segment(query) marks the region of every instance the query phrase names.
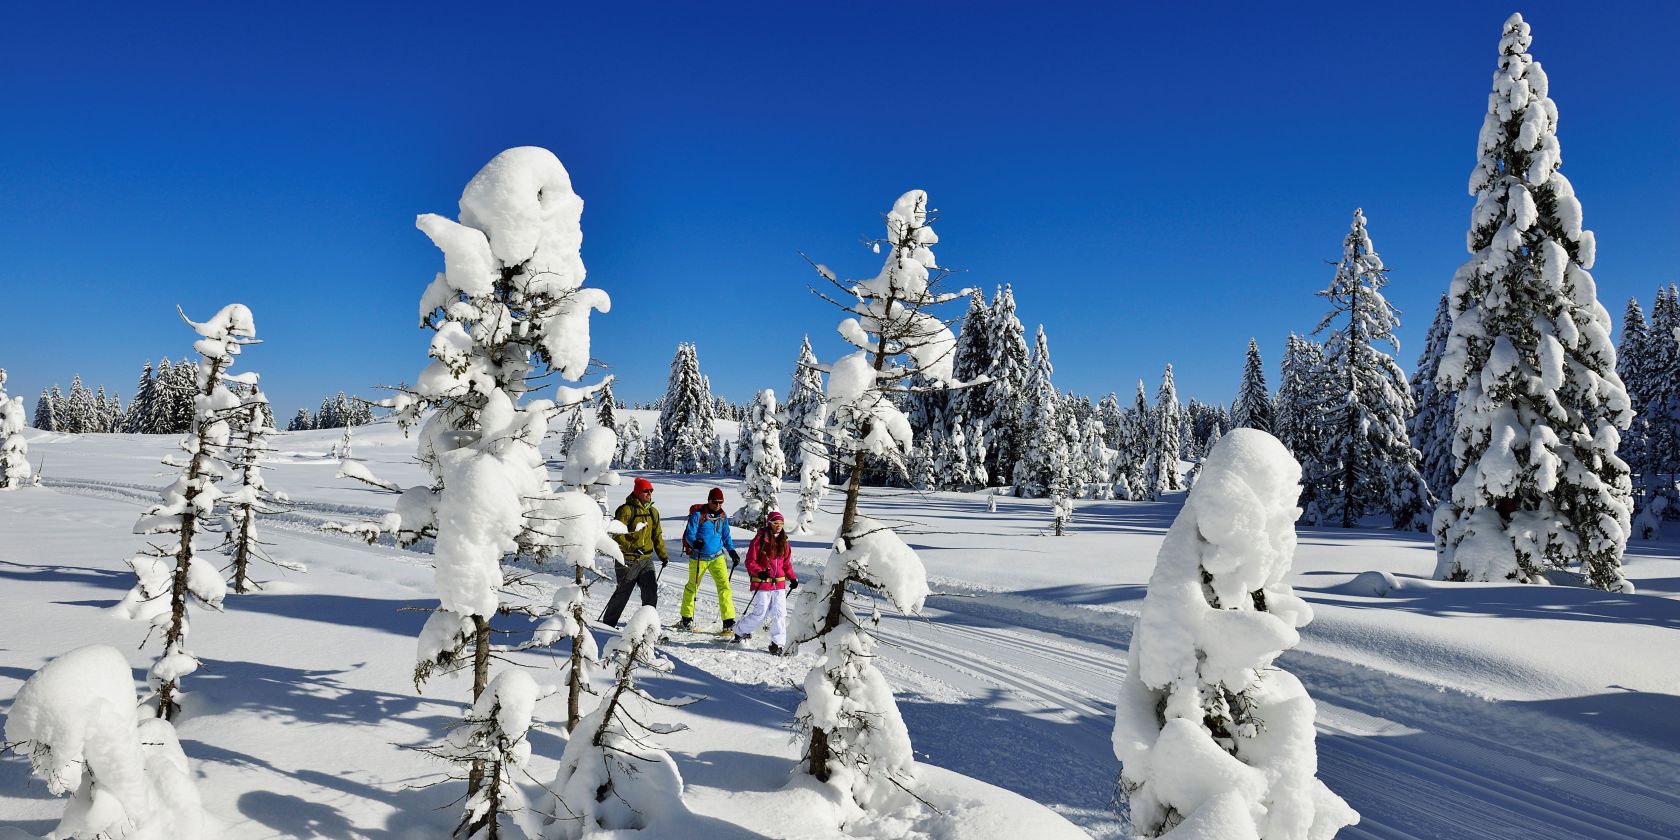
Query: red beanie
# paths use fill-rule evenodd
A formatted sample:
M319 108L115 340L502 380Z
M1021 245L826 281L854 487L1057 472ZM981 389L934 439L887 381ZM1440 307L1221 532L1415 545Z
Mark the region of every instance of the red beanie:
M722 502L724 498L724 494L721 488L714 487L710 489L707 498L709 502Z
M645 491L650 491L654 488L650 481L644 478L636 477L633 483L633 493L639 493Z
M767 516L767 522L773 522L784 521L784 517L782 513L778 511L770 511Z

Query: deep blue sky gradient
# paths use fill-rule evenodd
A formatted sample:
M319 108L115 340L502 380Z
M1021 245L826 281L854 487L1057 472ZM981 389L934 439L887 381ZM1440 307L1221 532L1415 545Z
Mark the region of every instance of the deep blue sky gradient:
M1175 365L1181 397L1230 400L1250 336L1259 338L1273 386L1285 334L1312 329L1353 208L1362 206L1391 273L1390 298L1405 311L1400 362L1410 370L1437 298L1462 260L1471 201L1465 192L1508 1L1401 4L610 4L529 3L485 12L454 4L157 7L13 4L0 12L0 360L26 401L73 374L131 395L142 360L185 355L192 339L173 307L200 318L232 300L251 305L264 343L246 352L283 419L327 393L413 378L425 361L415 302L443 259L412 223L418 212L454 214L461 187L500 149L542 144L564 160L583 199L588 281L613 295L613 312L594 317L594 354L611 365L626 400L659 396L676 343L693 340L716 391L738 400L765 386L785 390L801 335L811 333L825 362L840 353L835 312L806 291L814 278L799 250L851 277L873 274L881 260L862 246L899 192L924 187L941 212L939 256L965 286L1013 283L1026 329L1046 324L1060 387L1100 397ZM1676 279L1680 253L1680 110L1667 45L1680 20L1676 4L1522 3L1560 110L1564 164L1598 236L1600 296L1619 322L1625 299Z

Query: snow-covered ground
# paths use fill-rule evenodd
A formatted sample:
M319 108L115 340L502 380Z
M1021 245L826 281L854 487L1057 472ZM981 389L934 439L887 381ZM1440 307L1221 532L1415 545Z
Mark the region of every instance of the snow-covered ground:
M1626 564L1639 595L1609 595L1577 587L1433 583L1434 552L1422 535L1326 529L1302 531L1291 583L1318 616L1282 661L1318 700L1320 777L1363 815L1342 837L1672 838L1680 830L1680 540L1635 543ZM1162 537L1180 503L1080 502L1069 536L1047 537L1048 502L1005 498L988 514L984 495L867 489L864 513L893 522L926 563L935 593L924 617L900 618L883 604L883 670L894 686L940 819L895 815L847 827L856 836L1053 837L1079 828L1096 837L1122 836L1109 734L1133 623ZM279 435L267 474L296 504L267 523L273 554L309 565L306 575L261 567L262 593L229 597L225 613L198 612L191 640L205 666L185 681L187 715L177 725L206 806L228 837L408 838L442 836L455 822L460 783L425 788L444 768L406 747L432 743L459 714L467 686L445 678L414 691L413 650L432 586L428 555L318 531L320 523L374 517L390 509L392 497L336 477L336 430ZM130 532L138 511L153 500L173 437L29 433L30 457L43 465L44 486L0 495L0 713L25 679L51 657L85 644L115 644L142 674L156 647L138 649L147 628L108 613L133 581L124 561L145 543ZM660 715L691 729L659 738L681 768L693 817L684 838L824 836L813 794L786 789L797 750L788 730L810 655L770 658L756 638L741 650L682 635L666 647L678 669L644 682L654 696L703 695L704 701ZM45 835L63 807L15 756L0 761L0 825ZM355 432L354 455L380 476L407 484L422 480L411 442L386 422ZM737 506L738 480L648 473L671 538L688 508L715 482ZM836 493L812 535L794 539L799 569L814 575L838 520ZM534 736L533 778L548 781L563 743L551 728ZM680 569L663 575L660 612L673 619L682 583ZM700 594L699 623L717 624L708 584ZM549 722L564 717L563 699L540 707ZM796 488L785 484L783 509L796 507ZM598 585L590 595L597 611L608 593Z

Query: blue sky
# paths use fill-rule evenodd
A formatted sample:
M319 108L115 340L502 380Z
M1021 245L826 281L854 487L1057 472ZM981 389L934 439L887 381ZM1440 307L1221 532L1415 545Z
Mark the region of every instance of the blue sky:
M922 187L941 211L939 256L965 286L1013 283L1026 330L1045 323L1061 387L1100 397L1174 364L1182 397L1230 400L1250 335L1259 338L1272 383L1286 333L1311 330L1353 209L1363 206L1403 317L1401 363L1410 370L1437 298L1462 260L1471 201L1465 191L1508 3L1396 4L652 4L525 4L492 11L420 3L365 9L289 4L254 9L11 5L0 17L0 360L26 401L75 373L130 395L143 360L185 355L191 337L173 307L200 318L232 300L252 306L264 344L246 351L282 417L329 394L413 378L425 361L415 302L442 259L412 222L418 212L454 213L461 188L481 165L509 145L544 145L564 160L584 201L584 261L615 307L594 319L594 355L610 364L626 400L658 397L677 342L693 341L717 392L739 400L764 387L785 390L801 336L811 333L825 362L839 354L835 312L812 297L802 251L852 277L874 273L881 259L861 247L899 192ZM1680 278L1680 122L1665 40L1680 22L1680 6L1523 3L1560 112L1564 162L1598 238L1600 296L1618 321L1626 298Z

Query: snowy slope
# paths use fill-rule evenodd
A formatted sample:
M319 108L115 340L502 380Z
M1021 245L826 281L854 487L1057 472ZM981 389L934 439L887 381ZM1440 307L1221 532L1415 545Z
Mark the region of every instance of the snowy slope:
M1680 837L1680 642L1680 541L1636 544L1626 566L1641 594L1617 597L1578 588L1432 583L1433 550L1418 536L1384 531L1303 531L1291 585L1318 611L1299 648L1282 658L1319 702L1321 777L1364 816L1340 837ZM1118 769L1107 740L1131 629L1160 540L1179 503L1080 502L1069 537L1047 537L1048 503L1004 498L992 515L979 495L870 490L865 513L908 523L899 530L925 559L935 591L925 619L900 619L884 606L884 671L894 685L930 790L991 806L947 806L948 817L850 826L860 835L1049 837L1072 830L1061 816L1098 838L1122 834L1112 803ZM458 787L416 788L442 769L399 745L427 744L460 709L465 684L439 680L417 694L409 681L415 636L432 576L425 554L354 542L314 527L389 510L392 497L338 478L328 453L339 435L326 431L280 435L269 479L300 503L269 531L278 554L309 564L308 575L260 569L267 591L229 600L226 614L202 614L192 636L207 667L186 682L189 715L179 728L209 808L232 837L431 837L452 823ZM45 487L0 496L0 604L13 619L0 643L0 704L47 658L85 643L112 643L143 667L154 651L136 649L145 629L105 613L131 582L122 560L142 544L129 530L140 507L150 501L170 439L113 435L67 436L30 432L30 455L45 462ZM784 791L797 748L787 732L809 657L769 658L756 638L744 651L681 635L669 647L678 671L647 682L654 695L700 694L709 699L667 716L693 728L661 739L678 761L696 819L684 837L825 836L812 793ZM16 758L0 761L0 822L44 835L61 808ZM411 442L386 423L356 430L353 454L379 475L402 483L421 480ZM668 535L713 482L737 505L736 480L651 474ZM795 540L799 568L814 573L838 518L834 495L814 537ZM537 734L534 777L546 782L562 742L553 733ZM682 573L673 569L662 579L661 612L674 617ZM700 594L699 621L716 624L707 586ZM1390 573L1391 588L1366 570Z

